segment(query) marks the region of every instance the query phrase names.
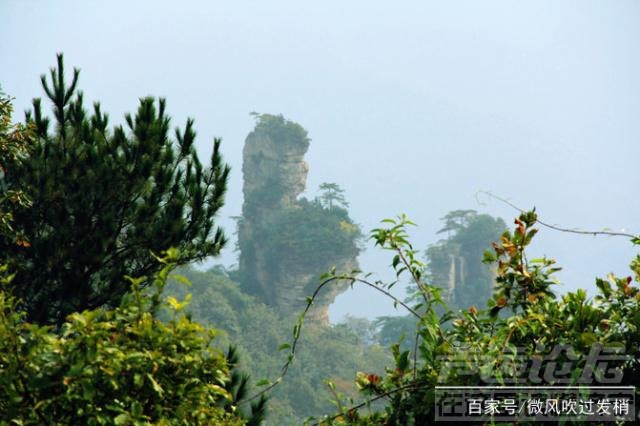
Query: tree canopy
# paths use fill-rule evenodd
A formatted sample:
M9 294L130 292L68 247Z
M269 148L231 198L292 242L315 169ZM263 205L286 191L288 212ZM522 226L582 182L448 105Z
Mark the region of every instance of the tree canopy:
M196 154L192 119L171 139L165 101L143 98L135 116L125 115L126 126L108 127L108 119L97 103L90 114L84 109L82 93L77 90L78 69L67 85L61 54L49 80L42 76L43 89L53 105L54 129L37 98L24 126L11 124L11 101L0 91L0 424L260 424L265 418L266 392L273 394L279 420L328 410L317 394L324 378L338 412L318 420L323 424L384 425L431 424L438 420L438 408L451 401L437 391L443 386L480 389L489 384L526 386L565 384L588 391L589 385L612 383L630 388L635 397L640 385L640 255L631 262L632 275L596 278L597 295L591 300L583 289L560 296L552 291L558 269L553 259L527 257L527 251L541 224L535 211L522 212L508 231L503 221L471 210L456 210L443 217L445 238L427 250L427 265L409 242L408 226L415 225L403 215L370 232L375 245L392 252L393 281L386 283L354 269L331 269L316 287L314 277L285 288L288 293L309 294L293 328L293 340L283 344L282 324L291 320L242 292L248 289L215 272L184 271L194 279L195 303L187 309L191 296L182 290L165 293L169 272L178 265L217 254L227 240L213 220L223 202L230 168L222 163L219 140L215 140L210 164L205 169ZM342 259L355 259L360 250L360 229L348 215L342 189L336 184L322 184L320 196L310 200L291 193L281 210L269 213L251 232L271 278L293 271L302 277ZM343 326L305 327L306 347L299 345L305 319L325 288L335 291L338 283L364 284L388 296L408 311L409 317L384 318L376 323L350 317ZM279 116L261 115L257 126L285 126L269 136L306 150L306 131ZM247 398L250 380L236 368L245 353L252 371L269 376L274 365L279 375L253 398ZM214 344L217 331L200 326L191 316L225 327L229 333L221 339L242 340L242 345L225 353ZM405 302L394 297L388 290L407 276L415 294ZM389 345L393 366L381 366L389 359L374 341ZM639 418L637 410L614 418L621 421ZM636 247L640 236L600 231L600 234L629 236ZM480 268L481 251L492 246L481 258L494 269ZM355 372L355 383L348 387L344 375ZM605 355L604 364L591 357L595 350ZM248 212L255 215L262 204L256 202ZM273 352L287 355L281 364ZM405 341L391 338L404 333ZM287 302L287 294L275 294Z
M3 93L0 88L0 238L4 239L2 245L7 246L13 245L24 248L30 246L22 233L16 231L13 221L15 214L21 213L24 207L29 204L29 200L25 196L23 191L19 188L10 189L6 187L4 177L9 169L11 163L25 155L31 144L33 135L28 127L18 124L12 124L12 118L13 108L10 97ZM1 257L7 261L6 253Z
M491 296L493 289L494 274L487 265L482 264L484 252L490 247L493 242L498 240L507 227L503 220L486 214L480 214L474 210L454 210L443 217L444 226L438 233L447 232L447 237L427 249L425 254L432 283L446 290L445 298L452 309L460 308L465 309L473 305L483 304Z
M22 299L29 321L60 324L69 313L106 305L115 306L127 289L123 276L148 276L158 269L158 264L153 255L171 247L179 248L180 256L176 263L182 264L217 254L227 241L223 231L215 226L214 219L223 203L230 169L221 159L219 138L214 140L213 152L207 168L201 163L194 145L196 135L191 118L187 120L184 130L175 129L174 139L170 134L170 122L164 99L142 98L135 115L125 115L126 127L114 126L110 131L108 117L97 102L90 113L85 109L82 92L77 90L79 70L74 69L71 81L67 83L62 55L57 55L57 68L52 68L48 79L43 75L41 79L46 96L52 105L53 123L44 115L41 99L34 99L32 111L27 114L27 125L34 128L34 140L25 156L3 157L3 173L0 180L3 198L20 189L31 201L31 208L13 217L15 230L24 237L26 249L3 241L0 250L18 264L13 285L16 295Z
M344 193L345 191L336 183L329 183L325 182L319 186L320 194L317 198L320 202L323 207L330 210L335 207L339 207L345 209L350 205L346 200Z
M551 288L557 283L553 275L559 270L552 258L529 259L525 252L538 230L535 226L538 221L535 211L524 212L516 219L513 231L506 230L485 254L484 262L496 265L495 287L486 308L471 307L457 312L449 310L442 296L443 289L428 282L428 274L409 241L406 229L412 223L404 217L384 221L388 226L372 231L371 238L380 246L393 252L396 277L407 276L416 287L416 305L404 305L414 318L415 327L409 347L403 348L398 341L390 347L395 364L380 371L360 371L355 376L362 398L358 401L334 394L338 413L324 417L317 425L383 425L434 424L442 413L457 412L455 406L468 404L469 400L451 399L450 387L465 387L479 391L488 387L518 385L517 398L529 387L536 386L550 400L571 401L570 397L558 392L553 385L563 384L580 389L582 402L604 405L608 400L590 398L589 391L607 383L628 388L627 403L638 393L640 365L639 350L640 290L636 284L640 279L640 256L636 256L630 266L633 275L619 277L612 274L606 279L596 278L598 294L591 300L582 288L558 298ZM517 423L528 424L567 418L573 423L583 424L602 419L598 424L637 419L638 409L629 404L628 409L612 410L589 417L583 412L536 411L529 408L518 413ZM497 413L482 411L474 418L469 410L464 420L492 424L508 414L503 406ZM351 275L353 281L383 290L396 283L371 282L367 275ZM344 279L344 275L328 274L319 287ZM383 409L370 409L374 401L384 401ZM632 237L632 244L640 245L640 237ZM487 394L479 394L478 398L492 398ZM616 400L623 407L624 397ZM437 388L449 387L444 393Z

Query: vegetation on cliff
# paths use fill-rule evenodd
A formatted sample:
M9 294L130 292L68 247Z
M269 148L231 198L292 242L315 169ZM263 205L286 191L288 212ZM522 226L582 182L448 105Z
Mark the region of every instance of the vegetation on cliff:
M185 310L193 320L205 325L211 325L224 332L217 337L218 347L224 348L230 344L236 345L241 369L251 375L249 393L253 395L265 387L252 387L264 379L273 382L281 375L283 365L286 360L286 350L281 346L291 339L291 319L282 317L280 312L242 291L238 283L232 280L225 271L218 268L202 272L188 267L179 271L191 284L188 288L174 281L164 293L180 300L190 293L193 297ZM295 361L284 378L269 394L267 410L267 424L302 424L307 417L333 411L332 396L326 380L333 381L341 392L355 398L358 393L354 380L356 370L378 371L391 361L386 348L373 341L364 339L346 324L320 326L313 320L305 330Z
M285 316L299 311L304 305L304 301L317 283L317 278L325 271L333 267L345 270L357 269L356 258L360 250L360 229L349 216L343 190L336 183L325 183L320 186L320 195L310 200L300 196L306 187L307 166L303 159L310 142L307 132L303 127L280 116L256 114L256 127L246 138L243 158L244 190L243 214L238 223L239 279L243 289L268 305L273 306ZM344 285L334 287L334 291L326 294L318 301L314 310L319 320L328 322L327 309L337 294L346 289Z

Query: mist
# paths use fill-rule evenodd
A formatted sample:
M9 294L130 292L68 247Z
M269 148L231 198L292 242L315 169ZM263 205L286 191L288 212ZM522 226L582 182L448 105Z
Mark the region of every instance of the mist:
M494 1L404 2L392 5L359 1L310 4L291 1L255 2L155 2L5 1L0 4L1 83L3 91L15 98L16 121L34 97L43 97L39 77L54 64L56 52L64 52L67 66L81 67L80 85L87 101L100 101L114 123L136 108L138 98L149 95L166 97L173 126L183 126L187 117L194 117L200 155L209 157L215 136L223 138L222 152L233 168L227 198L219 222L231 237L242 205L242 146L254 123L251 112L281 114L307 128L312 143L306 158L310 169L307 192L311 197L322 182L335 182L345 189L351 215L367 233L382 219L404 213L418 224L412 235L415 248L425 249L439 239L440 218L453 209L473 209L512 221L518 211L481 191L488 191L526 210L535 206L542 221L565 228L640 233L637 223L640 144L640 56L638 52L640 6L639 2L553 1L520 2ZM562 267L560 291L595 288L593 278L613 272L628 276L628 263L637 251L627 239L578 235L542 229L534 247L537 254L556 258ZM367 290L356 288L341 295L331 309L332 322L347 314L372 318L397 312L390 301ZM362 269L386 276L391 257L370 245L359 258ZM232 241L220 256L208 264L234 265L238 256Z

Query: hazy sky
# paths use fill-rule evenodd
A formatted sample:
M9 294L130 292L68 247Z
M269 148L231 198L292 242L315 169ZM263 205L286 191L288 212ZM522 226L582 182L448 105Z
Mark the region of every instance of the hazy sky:
M241 214L241 174L243 141L254 125L250 112L281 114L306 127L312 140L308 156L310 197L321 182L337 182L347 191L352 217L368 231L383 218L405 213L421 226L414 231L414 244L421 249L436 241L440 218L452 209L469 208L500 216L510 223L517 212L491 199L475 197L480 189L490 191L524 208L536 206L543 220L566 227L621 230L639 234L640 84L640 1L408 1L398 2L344 1L307 2L293 1L109 1L59 1L0 0L0 86L14 97L18 120L34 96L43 96L38 77L54 65L56 52L64 52L66 65L82 68L80 85L87 101L99 100L114 122L137 107L137 98L147 95L166 96L174 125L182 125L187 117L195 117L201 155L209 156L214 135L223 138L223 152L233 168L229 193L220 223L233 233L231 217ZM626 239L584 237L542 230L535 246L536 253L555 257L565 269L560 275L565 289L594 288L593 277L613 272L628 275L627 265L637 251ZM331 312L334 321L346 313L369 317L393 312L392 304L367 290L353 290L340 297ZM361 257L362 269L384 273L391 259L371 247ZM228 265L236 262L232 243L221 259Z

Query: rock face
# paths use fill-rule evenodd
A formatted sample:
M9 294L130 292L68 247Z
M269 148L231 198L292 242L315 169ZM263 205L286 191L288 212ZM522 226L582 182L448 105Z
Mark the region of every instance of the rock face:
M339 259L326 255L332 251L318 248L323 244L331 244L331 241L314 242L317 235L331 235L331 232L318 233L316 227L330 227L333 222L322 219L330 219L331 212L321 209L320 204L298 199L306 187L308 166L304 159L310 141L305 130L301 126L282 117L264 114L259 116L255 129L247 136L243 152L243 186L244 200L242 218L239 222L238 237L240 252L239 268L241 284L244 290L277 309L284 315L300 312L306 305L306 297L311 295L318 284L318 276L334 266L340 269L355 269L357 265L354 255ZM328 323L328 307L339 293L346 289L343 283L324 290L309 314L316 321ZM311 224L311 218L317 219Z
M427 256L430 272L431 283L443 289L443 297L451 309L466 309L473 305L481 308L491 296L495 279L495 272L489 269L482 261L484 251L490 247L493 241L499 240L506 227L504 220L484 214L479 214L473 210L457 210L447 214L443 219L445 226L440 232L448 232L448 237L427 249Z
M456 294L461 288L464 291L467 272L465 258L459 255L449 254L450 263L449 264L449 271L446 289L444 293L444 298L449 305L454 305L457 303ZM434 279L437 283L438 274L437 270L433 272Z
M251 215L271 213L275 210L290 207L294 205L299 195L305 190L308 170L308 166L304 159L310 142L304 129L295 123L286 121L281 117L260 118L269 124L259 123L254 131L249 134L245 141L243 152L243 174L244 182L243 189L245 204L242 211ZM284 127L279 134L270 130L274 126ZM286 138L279 141L278 136Z

